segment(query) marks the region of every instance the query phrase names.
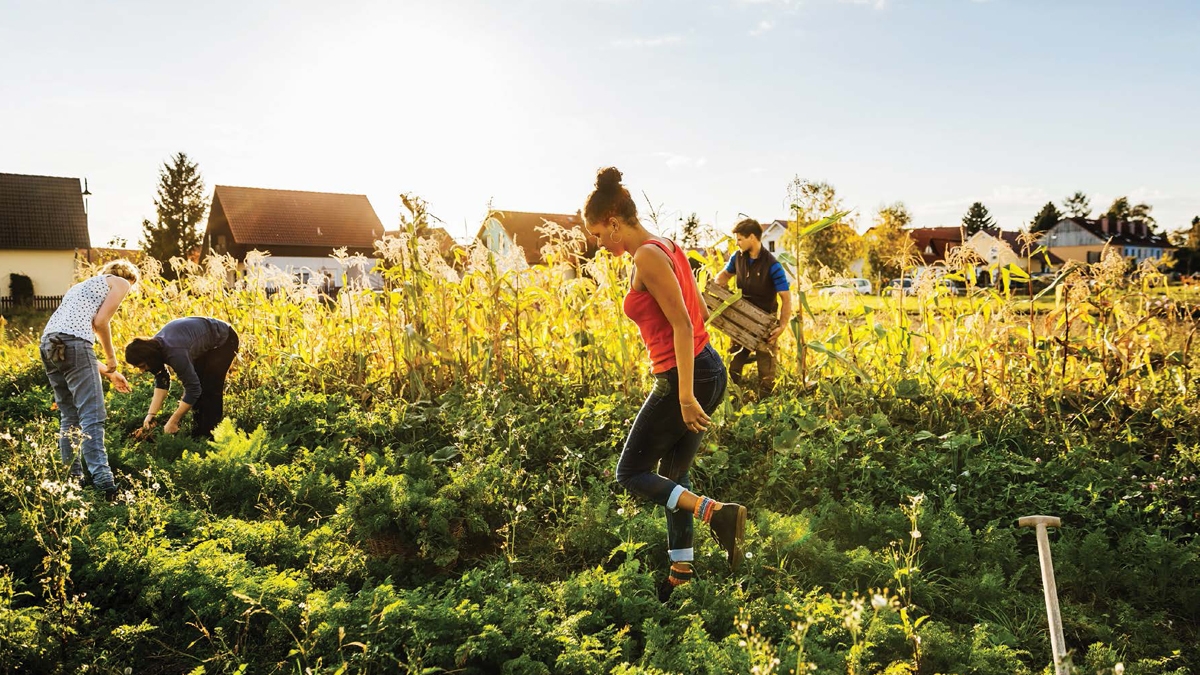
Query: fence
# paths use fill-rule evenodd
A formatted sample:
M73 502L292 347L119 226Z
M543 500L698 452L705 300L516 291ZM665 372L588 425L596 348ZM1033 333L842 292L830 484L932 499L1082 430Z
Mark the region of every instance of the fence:
M0 314L10 314L16 311L53 311L58 307L62 300L62 296L35 296L31 298L0 297Z

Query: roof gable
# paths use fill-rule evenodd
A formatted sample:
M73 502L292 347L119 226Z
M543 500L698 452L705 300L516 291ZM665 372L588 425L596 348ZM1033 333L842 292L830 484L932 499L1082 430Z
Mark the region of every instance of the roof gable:
M384 232L384 228L365 195L313 192L225 186L215 186L209 222L210 229L222 221L227 223L234 241L241 246L270 246L274 245L372 249Z
M544 263L541 252L542 246L548 243L548 238L538 229L545 226L546 221L553 222L566 229L576 229L582 231L586 237L587 245L586 255L592 255L598 248L594 239L587 233L580 215L521 212L515 211L495 211L482 224L476 236L476 240L485 241L490 222L495 221L513 243L521 248L528 265Z
M0 249L66 250L90 247L90 239L79 178L69 178L0 173Z
M1078 217L1070 217L1060 221L1051 229L1056 229L1067 224L1072 224L1092 235L1102 242L1110 241L1117 245L1136 246L1154 248L1171 248L1165 235L1151 232L1145 223L1111 219L1107 217L1099 219L1090 219Z
M917 251L927 263L931 263L943 260L951 247L962 244L962 230L957 227L938 227L934 228L916 228L907 231L914 243Z

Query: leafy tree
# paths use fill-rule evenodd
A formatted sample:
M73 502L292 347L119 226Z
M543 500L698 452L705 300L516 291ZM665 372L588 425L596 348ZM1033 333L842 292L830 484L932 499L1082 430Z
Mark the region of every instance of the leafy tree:
M1132 205L1127 197L1121 196L1114 200L1106 214L1110 218L1120 221L1136 221L1146 223L1152 230L1157 222L1150 214L1153 207L1145 203Z
M863 240L846 217L831 225L799 240L798 249L813 267L825 266L839 273L845 272L862 256ZM789 223L784 242L785 249L790 251L797 250L795 238L805 227L843 210L842 203L833 186L825 182L812 181L796 177L789 186L788 193L793 217Z
M681 238L681 244L686 247L691 248L699 247L700 237L700 231L701 225L697 213L693 212L687 219L682 227Z
M150 256L162 263L164 276L174 279L175 273L169 262L172 257L187 257L202 243L197 224L203 219L207 206L204 186L197 163L191 161L185 153L180 152L173 156L170 161L163 164L159 176L159 185L155 202L157 222L143 221L142 249Z
M874 224L864 237L867 259L870 271L877 279L887 279L900 276L908 258L915 254L915 245L911 237L905 229L912 221L912 217L903 202L897 202L879 209Z
M1031 232L1043 232L1049 230L1063 218L1063 214L1061 213L1053 202L1047 202L1034 219L1031 228Z
M1083 191L1077 191L1063 201L1063 207L1066 214L1071 217L1086 218L1090 216L1092 210L1088 196Z
M980 202L975 202L969 208L962 220L962 224L964 231L964 237L968 237L980 231L994 227L995 224L985 206Z

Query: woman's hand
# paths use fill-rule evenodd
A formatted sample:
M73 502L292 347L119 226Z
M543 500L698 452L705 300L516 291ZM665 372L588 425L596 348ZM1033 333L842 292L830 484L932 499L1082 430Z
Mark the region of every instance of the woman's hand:
M142 429L147 432L151 430L153 426L154 422L154 416L150 414L147 414L143 422Z
M98 370L101 375L110 381L110 382L119 393L126 394L130 393L132 389L125 377L112 365L102 363L98 365Z
M131 393L132 389L124 375L119 372L113 372L108 378L118 392L123 394L127 394Z
M168 434L173 434L177 433L180 429L180 424L172 418L165 425L163 431Z
M705 412L694 396L685 398L681 396L680 403L682 415L686 428L690 431L697 433L705 431L711 422L710 418Z

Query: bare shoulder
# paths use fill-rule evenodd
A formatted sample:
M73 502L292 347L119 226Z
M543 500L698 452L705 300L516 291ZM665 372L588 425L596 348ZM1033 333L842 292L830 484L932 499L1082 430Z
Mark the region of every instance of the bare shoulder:
M666 266L670 266L670 260L664 250L658 246L647 243L639 247L634 253L633 257L636 264L641 267L648 265L652 267Z
M129 281L121 277L109 275L106 279L106 281L110 289L119 291L126 292L132 287Z

